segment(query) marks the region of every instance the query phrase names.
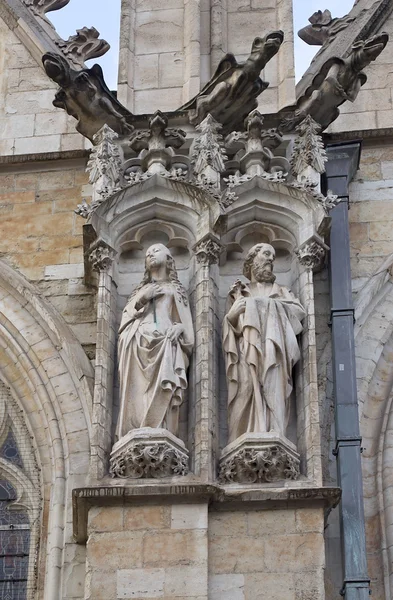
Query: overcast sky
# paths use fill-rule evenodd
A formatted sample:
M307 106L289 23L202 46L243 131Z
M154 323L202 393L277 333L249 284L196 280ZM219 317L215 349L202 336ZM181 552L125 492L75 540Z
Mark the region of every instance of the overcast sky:
M112 45L110 51L101 58L92 62L99 62L103 68L107 84L112 89L116 88L119 39L120 5L122 0L71 0L69 4L61 10L52 12L48 14L60 35L65 39L74 34L76 29L92 25L98 29L102 37ZM348 13L353 6L354 0L294 0L294 28L295 32L307 24L308 20L312 13L319 9L329 9L334 17L340 17ZM298 80L307 68L318 47L307 45L295 36L296 75ZM165 0L163 0L163 6L165 6Z

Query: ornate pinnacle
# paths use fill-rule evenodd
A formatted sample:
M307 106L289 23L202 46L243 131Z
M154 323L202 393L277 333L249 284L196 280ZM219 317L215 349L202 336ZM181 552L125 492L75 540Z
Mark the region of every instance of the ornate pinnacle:
M105 54L110 48L109 43L102 39L99 39L99 32L93 27L89 28L85 27L76 31L76 35L70 36L67 41L61 40L57 40L56 43L62 51L64 55L68 58L77 66L83 65L86 60L97 58Z
M320 133L321 129L320 125L314 121L309 114L296 128L297 133L299 134L295 142L292 156L290 162L292 171L298 178L304 176L311 176L308 172L310 167L318 174L325 172L325 164L327 161L327 156Z
M179 148L184 144L186 135L184 131L180 129L168 128L168 119L159 109L149 120L149 130L140 130L135 132L130 139L130 144L131 148L137 151L141 151L139 157L141 160L141 166L144 171L148 170L151 172L164 172L169 164L174 152L173 148Z
M215 185L218 189L220 186L220 174L225 171L225 161L227 157L224 147L223 138L220 132L222 125L215 120L209 113L205 118L195 129L201 133L194 140L191 151L191 162L193 166L194 173L198 180L202 180Z
M118 136L108 125L104 125L93 137L94 144L86 169L89 173L89 180L93 187L93 195L92 206L94 208L100 204L118 188L120 181L120 176L122 163L122 159L119 147L116 143Z
M245 120L244 124L246 132L234 132L228 135L225 141L227 148L237 151L243 147L246 151L239 163L241 173L246 173L251 176L256 175L262 175L265 173L275 173L280 171L286 174L289 169L289 163L284 157L275 157L272 151L281 144L282 138L276 129L263 129L263 115L257 110L253 110Z

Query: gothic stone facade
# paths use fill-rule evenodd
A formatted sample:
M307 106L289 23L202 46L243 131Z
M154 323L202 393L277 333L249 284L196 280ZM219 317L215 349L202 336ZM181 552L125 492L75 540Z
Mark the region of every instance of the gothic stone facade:
M393 30L390 2L359 0L348 19L328 31L320 56L294 89L292 0L222 1L122 1L118 101L106 93L96 73L81 78L94 92L76 103L80 123L52 103L58 87L43 69L42 54L53 53L78 74L85 58L101 54L105 45L91 30L66 43L59 38L44 13L64 7L67 1L0 0L0 511L0 545L13 569L1 558L0 586L11 599L80 600L154 599L302 600L338 598L343 581L335 448L328 256L331 197L317 189L325 161L317 128L311 142L314 159L295 170L297 132L261 134L295 115L295 106L329 59L343 61L354 42ZM392 284L393 242L393 124L392 91L393 40L365 70L367 77L354 103L343 102L339 117L322 132L325 144L362 139L360 163L349 189L349 220L352 284L356 321L354 328L368 572L374 600L388 600L393 592L392 382L393 308ZM296 478L241 483L219 480L220 453L227 444L227 387L221 339L226 297L251 245L266 241L275 247L277 283L291 288L307 310L299 343L302 359L293 372L294 391L287 435L300 457L300 475ZM195 331L195 346L190 360L188 393L180 412L179 435L189 454L189 473L162 478L125 479L110 476L109 463L119 406L116 344L120 317L128 297L143 277L144 251L158 242L171 248L181 282L187 290ZM260 77L271 85L257 97L258 111L244 128L229 119L221 133L215 119L190 125L188 109L180 110L208 83L225 52L234 53L238 64L248 59L253 39L283 29L281 48L266 64ZM208 112L225 121L225 110L211 99Z

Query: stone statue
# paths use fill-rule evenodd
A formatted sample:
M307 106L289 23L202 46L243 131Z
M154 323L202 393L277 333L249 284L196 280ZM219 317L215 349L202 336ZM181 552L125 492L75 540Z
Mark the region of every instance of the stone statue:
M247 285L238 280L231 288L228 297L228 310L223 322L223 345L225 357L228 392L229 442L233 442L244 433L262 433L270 431L285 436L289 413L289 399L293 388L292 369L301 356L296 337L302 330L301 322L305 315L304 308L292 293L286 288L275 283L273 264L275 257L275 250L270 244L260 243L251 248L245 260L243 273L251 281Z
M365 41L359 41L353 44L350 54L347 58L332 58L325 63L319 73L315 76L312 84L305 94L300 97L293 117L286 118L280 125L281 131L290 131L309 115L324 129L339 116L339 106L347 100L354 102L362 86L368 79L362 70L378 57L387 44L389 37L385 32L372 37Z
M238 63L234 55L229 53L222 58L212 78L194 98L180 108L179 110L192 110L189 121L194 125L200 124L209 112L224 128L228 126L235 127L243 122L244 118L257 107L258 103L256 99L269 85L260 78L260 74L268 62L278 51L283 41L284 36L282 31L276 31L262 38L258 37L253 40L250 57L243 63Z
M55 107L61 108L78 121L76 127L77 131L92 141L94 136L104 125L108 125L111 129L121 136L130 134L134 128L131 123L134 116L119 102L106 86L101 67L96 63L91 69L87 68L80 70L73 69L65 58L60 55L52 53L45 53L42 58L44 68L47 74L60 88L56 93L53 103Z
M178 432L179 408L183 401L184 392L187 387L187 369L194 342L194 331L186 291L178 278L174 261L168 249L163 244L154 244L147 250L145 262L146 270L141 283L131 295L123 312L119 332L118 356L120 383L120 409L115 437L119 440L131 430L147 427L166 429L176 436Z

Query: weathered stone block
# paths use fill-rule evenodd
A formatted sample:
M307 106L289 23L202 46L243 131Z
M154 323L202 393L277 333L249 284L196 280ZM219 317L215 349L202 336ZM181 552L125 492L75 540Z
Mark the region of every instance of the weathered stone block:
M207 504L181 504L177 505L173 505L171 511L171 529L207 529L208 523Z
M142 558L143 532L119 531L121 532L95 533L91 534L87 543L87 561L89 568L96 570L105 569L106 571L110 570L114 572L119 569L130 569L142 567Z
M166 10L158 10L153 12L145 11L136 13L136 25L135 50L137 55L141 55L155 53L179 51L183 49L183 9L168 9Z
M205 531L201 530L187 530L176 532L172 530L158 530L154 531L146 531L144 536L143 553L143 565L149 567L167 567L179 565L203 565L207 560L207 535Z
M171 507L167 506L159 506L153 505L151 506L136 506L138 507L128 506L124 507L124 528L131 531L141 529L151 530L167 528L170 526L171 514Z
M209 600L221 600L225 597L225 600L244 600L245 596L244 593L245 577L241 574L223 574L219 575L212 575L209 579Z

